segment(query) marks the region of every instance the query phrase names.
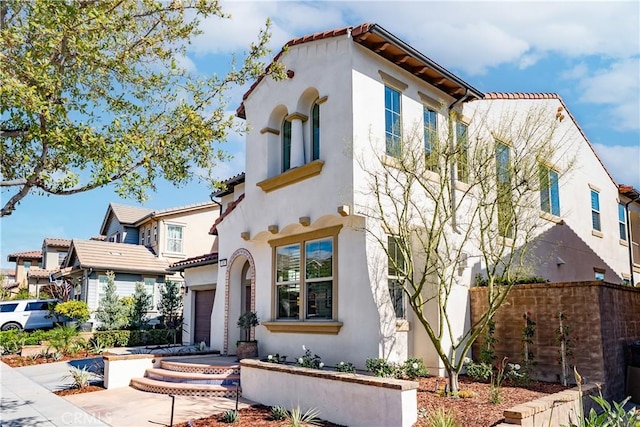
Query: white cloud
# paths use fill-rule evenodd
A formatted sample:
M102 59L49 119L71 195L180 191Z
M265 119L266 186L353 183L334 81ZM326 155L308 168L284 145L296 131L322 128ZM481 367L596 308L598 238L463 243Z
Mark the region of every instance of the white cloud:
M612 63L607 69L597 71L593 74L582 79L579 85L582 91L581 101L588 103L609 105L609 114L605 119L611 123L611 127L620 130L635 130L640 129L640 103L637 98L640 91L640 57L637 57Z
M616 181L617 183L631 185L635 188L640 188L640 145L632 146L610 145L606 145L595 143L593 145L600 158Z

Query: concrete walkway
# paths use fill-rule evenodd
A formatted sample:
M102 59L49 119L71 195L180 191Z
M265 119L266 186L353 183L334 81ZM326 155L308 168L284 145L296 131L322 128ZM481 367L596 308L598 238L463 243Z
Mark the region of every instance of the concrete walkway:
M62 379L69 374L71 366L92 368L102 358L97 358L13 368L0 362L1 403L0 426L5 427L41 426L45 427L62 426L107 426L120 427L169 426L171 422L171 412L172 398L167 395L149 393L126 387L60 397L51 392L66 388L71 384L70 379ZM235 407L235 401L224 398L215 398L175 396L173 423L175 424L220 413ZM240 398L239 408L247 407L253 402Z
M22 427L26 426L43 427L66 426L70 425L81 426L107 426L107 424L68 401L54 394L49 390L26 376L20 371L0 362L0 426L5 427Z

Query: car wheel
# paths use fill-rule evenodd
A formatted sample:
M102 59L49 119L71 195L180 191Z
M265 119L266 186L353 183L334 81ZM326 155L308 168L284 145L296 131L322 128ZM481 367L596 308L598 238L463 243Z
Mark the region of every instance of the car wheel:
M20 330L23 328L22 327L19 323L15 322L9 322L5 324L1 327L2 332L3 331L16 330Z

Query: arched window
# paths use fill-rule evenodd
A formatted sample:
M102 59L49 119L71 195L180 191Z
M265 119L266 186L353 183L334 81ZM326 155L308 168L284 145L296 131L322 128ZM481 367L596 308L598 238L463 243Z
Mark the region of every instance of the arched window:
M291 153L291 122L287 120L284 120L282 128L282 172L286 171L290 169Z
M311 134L312 138L312 160L316 160L320 158L320 107L318 103L314 103L312 110Z

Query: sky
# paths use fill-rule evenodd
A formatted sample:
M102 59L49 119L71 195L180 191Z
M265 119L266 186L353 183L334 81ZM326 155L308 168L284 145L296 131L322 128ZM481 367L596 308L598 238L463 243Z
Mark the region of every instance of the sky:
M223 10L232 15L231 19L212 18L202 22L204 33L193 41L181 64L190 70L204 75L224 72L234 55L240 59L269 17L272 22L271 55L276 55L288 40L307 34L368 22L378 24L483 92L554 92L561 96L617 183L629 184L640 190L640 2L588 1L554 2L422 1L409 2L373 1L315 1L311 2L295 1L222 1ZM9 253L40 249L45 237L85 239L97 235L109 202L136 205L133 200L120 199L111 186L72 196L29 195L18 206L13 214L0 220L0 256L2 268L14 267L6 260ZM151 209L160 209L207 201L211 192L205 183L195 181L179 189L161 181L144 206ZM222 146L234 159L219 166L215 175L220 180L244 171L244 137L235 133ZM229 115L234 112L248 86L235 88L229 92ZM1 195L3 203L9 196L4 191Z

